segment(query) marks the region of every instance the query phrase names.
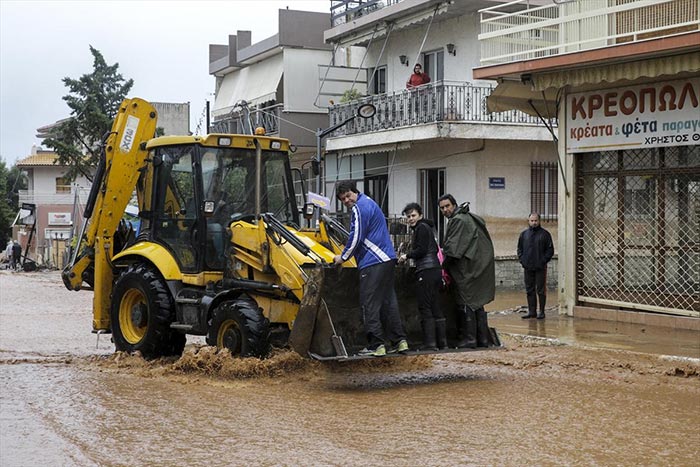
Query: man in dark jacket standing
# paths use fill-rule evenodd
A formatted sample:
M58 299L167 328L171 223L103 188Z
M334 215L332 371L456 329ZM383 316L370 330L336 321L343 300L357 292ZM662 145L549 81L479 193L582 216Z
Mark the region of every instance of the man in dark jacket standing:
M21 266L21 257L22 249L20 245L17 241L13 241L12 251L11 266L14 271Z
M524 276L528 305L528 313L521 318L526 319L536 318L545 319L546 291L546 279L547 263L552 259L554 252L553 242L550 233L540 226L540 214L533 212L528 217L529 228L521 233L518 241L517 250L518 259L524 270ZM537 304L539 296L539 312L537 312Z
M461 338L457 346L461 348L485 347L489 346L489 329L484 305L495 299L495 260L493 244L483 219L469 212L468 202L458 207L453 195L447 194L439 198L439 207L442 214L449 219L443 244L443 252L445 256L443 267L447 269L454 282L455 298L461 320Z

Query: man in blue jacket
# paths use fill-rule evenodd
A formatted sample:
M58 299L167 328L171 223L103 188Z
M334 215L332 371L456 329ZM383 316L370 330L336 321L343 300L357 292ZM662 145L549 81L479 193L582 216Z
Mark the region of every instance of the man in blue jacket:
M360 302L368 346L359 353L362 355L384 356L387 352L387 344L391 345L388 352L407 352L408 344L399 312L397 299L394 287L396 257L384 215L377 203L367 196L357 191L354 182L344 181L337 184L336 193L339 200L347 207L351 209L351 225L349 239L341 255L334 256L334 264L339 265L354 256L360 273ZM387 328L383 329L382 322Z
M547 263L552 259L554 252L553 242L550 233L540 226L540 214L533 212L528 217L529 228L520 234L517 247L517 256L524 270L524 276L528 305L528 313L521 318L526 319L534 318L545 319L546 289L546 277ZM537 303L539 297L539 313L537 309Z

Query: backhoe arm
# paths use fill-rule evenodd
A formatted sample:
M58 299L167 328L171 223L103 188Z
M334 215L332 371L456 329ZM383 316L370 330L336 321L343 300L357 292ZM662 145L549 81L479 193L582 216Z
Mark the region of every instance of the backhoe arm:
M83 279L83 274L90 266L94 266L93 326L95 330L106 330L110 329L109 314L110 297L113 281L113 274L111 265L113 237L134 190L142 167L146 164L147 152L144 144L155 135L157 120L157 113L154 107L143 99L134 98L123 101L113 123L112 129L104 144L103 166L98 170L85 215L90 220L87 229L77 243L78 253L63 271L63 282L69 290L80 290Z

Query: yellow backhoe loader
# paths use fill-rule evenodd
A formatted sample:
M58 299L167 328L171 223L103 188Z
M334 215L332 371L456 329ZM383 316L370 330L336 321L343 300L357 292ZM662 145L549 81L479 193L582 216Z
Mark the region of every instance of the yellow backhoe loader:
M89 284L93 290L93 332L111 334L117 351L140 352L146 358L181 354L188 334L206 336L207 342L242 356L266 356L272 344L289 345L302 356L323 360L344 360L362 358L355 354L366 345L357 301L357 270L352 260L339 269L333 266L333 256L341 252L347 233L342 225L322 214L317 228L301 228L289 159L289 140L261 135L212 134L205 136L167 136L154 138L158 112L142 98L125 99L104 144L104 149L85 210L85 222L77 237L75 253L62 275L66 288L77 291ZM137 233L121 217L132 199L137 199L140 223ZM402 310L410 336L418 321L414 303ZM496 332L491 332L491 347L500 346ZM314 205L306 205L304 211L313 214ZM399 283L410 281L408 274Z

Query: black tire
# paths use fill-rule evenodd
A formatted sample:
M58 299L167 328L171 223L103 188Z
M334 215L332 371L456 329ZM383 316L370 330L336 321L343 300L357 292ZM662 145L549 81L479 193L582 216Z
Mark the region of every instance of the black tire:
M147 359L181 354L185 344L185 335L171 329L170 325L174 318L173 300L160 273L151 266L144 264L133 264L117 280L112 293L112 301L110 315L113 339L117 351L125 351L130 353L138 351Z
M211 326L207 335L207 344L221 348L227 348L233 356L247 357L252 356L261 358L267 355L270 349L269 336L269 321L263 315L255 302L249 298L222 302L214 311Z

